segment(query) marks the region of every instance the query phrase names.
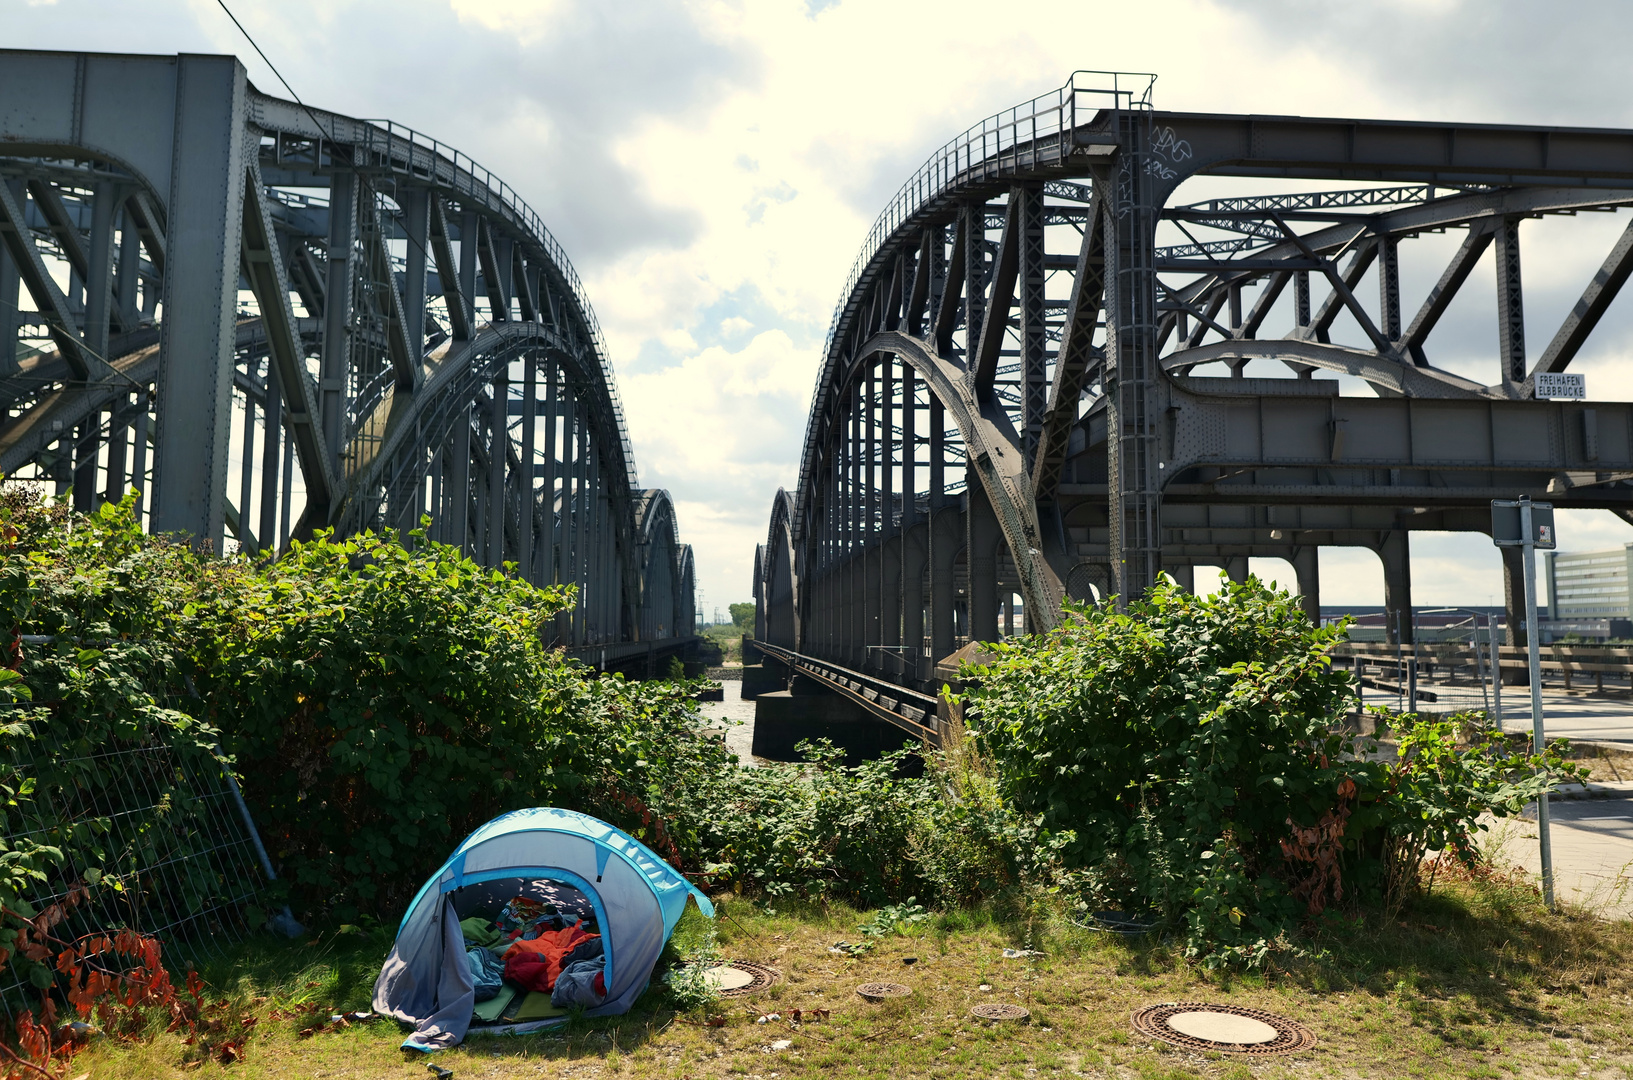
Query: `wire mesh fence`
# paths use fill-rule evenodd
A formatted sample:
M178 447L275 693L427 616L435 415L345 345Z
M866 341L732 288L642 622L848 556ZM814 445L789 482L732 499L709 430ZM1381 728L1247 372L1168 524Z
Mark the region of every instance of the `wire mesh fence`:
M30 841L61 849L64 859L26 900L37 911L63 900L75 883L96 879L86 899L53 934L68 941L83 934L129 928L159 939L166 963L173 970L202 965L212 954L220 955L258 921L249 912L267 881L251 825L218 755L187 738L136 730L130 738L90 741L77 737L76 725L54 717L49 709L27 705L0 717L7 725L8 760L0 763L0 780L31 781L33 790L6 814L7 846L14 850ZM14 963L0 968L0 1011L9 1023L40 998Z

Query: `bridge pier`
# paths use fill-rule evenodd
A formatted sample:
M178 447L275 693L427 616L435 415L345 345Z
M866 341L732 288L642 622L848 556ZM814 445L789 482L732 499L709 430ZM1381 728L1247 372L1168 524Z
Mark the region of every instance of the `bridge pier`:
M1296 548L1290 561L1296 573L1301 607L1313 626L1321 626L1319 570L1319 548L1313 545L1306 545Z
M875 718L860 706L827 688L811 677L795 674L787 689L759 692L755 697L755 718L751 754L774 761L802 761L796 747L801 741L827 739L844 751L844 764L854 766L912 741L900 728Z
M972 640L993 641L999 636L998 612L997 549L1001 536L995 512L975 469L971 465L966 472L966 551L969 582L967 592L969 616L969 634Z
M957 506L941 505L933 513L930 529L931 550L930 555L931 593L930 598L931 642L927 665L932 665L954 651L957 631L955 565L962 529L961 513ZM932 496L934 501L942 496Z
M1412 611L1409 535L1405 529L1395 529L1387 533L1376 550L1383 565L1385 593L1384 600L1387 640L1392 644L1410 645L1415 642Z
M924 652L926 594L925 585L929 528L927 523L915 523L909 528L904 527L901 545L902 551L901 644L903 648L904 674L907 679L915 681L925 676Z

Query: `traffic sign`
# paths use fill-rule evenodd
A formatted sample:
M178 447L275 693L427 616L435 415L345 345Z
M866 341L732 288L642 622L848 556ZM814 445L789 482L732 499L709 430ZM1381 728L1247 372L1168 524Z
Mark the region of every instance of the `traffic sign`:
M1491 504L1492 510L1492 538L1497 546L1524 546L1526 542L1522 529L1522 519L1519 501L1510 500L1493 500ZM1530 542L1538 549L1551 550L1556 547L1553 508L1551 504L1532 502L1530 506L1533 535Z
M1585 376L1580 373L1539 373L1535 376L1534 397L1539 400L1550 399L1585 399Z

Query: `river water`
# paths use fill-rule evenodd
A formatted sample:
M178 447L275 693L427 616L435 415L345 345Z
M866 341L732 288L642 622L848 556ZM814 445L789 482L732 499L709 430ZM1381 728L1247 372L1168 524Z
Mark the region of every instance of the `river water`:
M724 731L727 747L738 756L741 764L752 767L763 763L751 755L756 704L751 700L744 701L740 695L742 684L741 679L721 679L725 700L699 703L699 710L714 729Z

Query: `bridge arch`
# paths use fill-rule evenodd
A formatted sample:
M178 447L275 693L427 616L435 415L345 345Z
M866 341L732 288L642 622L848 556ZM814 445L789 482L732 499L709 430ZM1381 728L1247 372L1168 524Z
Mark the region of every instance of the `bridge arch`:
M430 536L541 584L574 583L579 602L559 623L558 640L571 648L691 636L691 570L667 495L640 488L606 344L572 263L538 215L505 183L452 147L390 121L364 121L259 93L234 57L0 52L0 96L11 103L0 139L0 470L69 491L80 510L136 487L145 525L219 547L269 552L318 530L414 529L428 515Z
M643 588L642 598L641 635L644 640L655 640L690 631L695 605L689 581L691 547L680 543L674 507L668 491L648 488L642 495L638 516Z
M1189 580L1192 567L1283 557L1296 567L1308 612L1319 614L1318 548L1361 545L1383 553L1390 609L1410 605L1409 536L1413 530L1486 531L1488 500L1524 492L1562 504L1613 508L1633 521L1633 486L1611 469L1633 464L1633 403L1537 401L1538 376L1566 371L1633 270L1633 224L1626 228L1540 356L1526 353L1518 225L1532 213L1567 226L1577 211L1633 208L1633 166L1625 131L1170 113L1154 107L1150 77L1080 72L1059 89L979 123L947 144L908 180L874 223L836 305L807 423L792 517L802 650L816 658L927 686L934 663L967 640L992 640L1011 624L1016 593L1032 631L1054 625L1064 596L1134 599L1166 571ZM1497 262L1498 347L1488 382L1437 366L1433 330L1485 252ZM1309 190L1176 203L1179 185L1196 175L1302 181ZM1413 314L1401 298L1401 259L1429 258L1435 284ZM1414 239L1443 229L1465 237L1451 259ZM1254 361L1279 363L1280 378L1245 376ZM1348 391L1327 372L1362 380L1373 397Z
M800 628L797 621L799 582L793 533L794 503L785 490L779 489L774 500L766 542L758 547L755 566L756 640L797 651L800 646Z

